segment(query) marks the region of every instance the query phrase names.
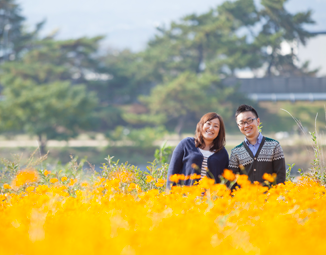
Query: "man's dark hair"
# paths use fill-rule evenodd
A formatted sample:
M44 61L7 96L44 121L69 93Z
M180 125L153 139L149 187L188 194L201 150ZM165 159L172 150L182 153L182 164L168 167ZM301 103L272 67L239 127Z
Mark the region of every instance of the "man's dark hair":
M252 112L256 117L257 118L258 118L258 114L257 112L252 106L243 104L244 105L240 105L237 109L235 115L235 117L236 119L238 115L244 112Z

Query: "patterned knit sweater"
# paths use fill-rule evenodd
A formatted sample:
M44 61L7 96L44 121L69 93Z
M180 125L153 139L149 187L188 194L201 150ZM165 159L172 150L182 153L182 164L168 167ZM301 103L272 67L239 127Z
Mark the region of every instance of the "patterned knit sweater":
M255 156L252 152L246 143L244 142L234 148L231 153L229 164L229 169L236 173L243 174L247 174L252 182L256 181L260 182L264 181L262 177L265 172L271 174L276 173L277 175L276 183L284 183L286 175L286 171L284 155L283 151L278 141L272 139L264 136ZM240 170L241 164L244 168L244 171Z

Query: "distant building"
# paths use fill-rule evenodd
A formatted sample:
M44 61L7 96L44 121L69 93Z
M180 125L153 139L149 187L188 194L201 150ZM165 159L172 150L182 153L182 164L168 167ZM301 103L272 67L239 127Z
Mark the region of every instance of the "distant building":
M239 90L243 93L248 95L248 97L256 101L321 101L326 101L326 77L316 78L318 77L267 77L265 78L252 78L248 79L242 78L229 78L224 80L223 83L228 86L239 86Z

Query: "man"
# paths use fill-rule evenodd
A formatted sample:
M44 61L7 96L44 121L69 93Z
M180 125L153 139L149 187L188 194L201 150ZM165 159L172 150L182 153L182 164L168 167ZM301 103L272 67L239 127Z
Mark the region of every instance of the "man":
M278 141L264 136L259 131L260 120L256 111L254 108L248 105L240 105L235 114L236 121L241 133L245 136L244 142L232 149L229 164L229 169L236 173L243 174L247 174L251 182L264 182L263 177L264 173L272 174L274 173L277 175L276 180L276 184L285 182L286 172L284 153Z

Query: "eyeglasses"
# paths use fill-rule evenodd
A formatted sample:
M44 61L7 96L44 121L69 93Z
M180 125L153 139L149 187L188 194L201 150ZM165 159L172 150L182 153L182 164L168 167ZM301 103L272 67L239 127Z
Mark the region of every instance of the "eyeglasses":
M246 124L251 125L249 124L254 123L252 122L258 118L255 118L251 119L247 119L247 121L241 122L236 124L240 127L242 127L246 125Z

